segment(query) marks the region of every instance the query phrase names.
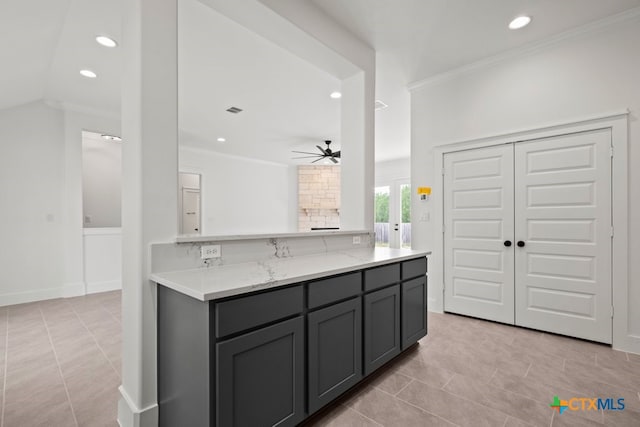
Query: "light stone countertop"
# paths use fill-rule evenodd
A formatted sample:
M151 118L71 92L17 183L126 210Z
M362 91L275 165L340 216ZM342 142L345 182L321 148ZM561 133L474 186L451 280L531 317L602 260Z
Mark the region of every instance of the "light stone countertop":
M251 292L329 276L429 255L432 252L403 249L375 248L363 248L320 253L311 255L277 258L256 262L251 262L214 266L209 267L151 274L150 280L201 301L208 301Z

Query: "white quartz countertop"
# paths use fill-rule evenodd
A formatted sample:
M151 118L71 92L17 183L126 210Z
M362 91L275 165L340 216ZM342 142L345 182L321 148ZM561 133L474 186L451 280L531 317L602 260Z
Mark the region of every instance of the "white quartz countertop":
M209 267L151 274L150 279L157 283L202 301L207 301L285 285L376 266L429 255L430 252L405 249L373 248L364 248L284 258L275 258L262 261L213 266Z

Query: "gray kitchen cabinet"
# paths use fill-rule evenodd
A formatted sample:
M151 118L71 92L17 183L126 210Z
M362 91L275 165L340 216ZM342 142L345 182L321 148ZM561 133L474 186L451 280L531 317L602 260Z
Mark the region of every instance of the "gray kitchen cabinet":
M201 301L163 286L158 286L158 384L159 426L185 425L214 427L243 426L294 426L330 403L426 334L427 261L423 256L280 287L211 301Z
M221 342L216 345L217 357L216 373L217 377L217 426L294 426L304 419L304 317L298 317Z
M361 297L357 297L308 314L308 402L309 414L313 413L356 384L362 377Z
M400 324L400 288L398 284L390 287L364 295L364 374L368 375L400 353L401 349Z
M418 278L401 283L402 299L402 350L406 349L427 334L427 280L426 275Z

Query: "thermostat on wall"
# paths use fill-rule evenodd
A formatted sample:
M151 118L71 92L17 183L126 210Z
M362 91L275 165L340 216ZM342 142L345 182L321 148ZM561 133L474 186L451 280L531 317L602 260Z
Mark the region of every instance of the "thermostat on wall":
M431 187L418 187L417 189L417 193L419 196L420 200L426 201L428 200L431 193Z

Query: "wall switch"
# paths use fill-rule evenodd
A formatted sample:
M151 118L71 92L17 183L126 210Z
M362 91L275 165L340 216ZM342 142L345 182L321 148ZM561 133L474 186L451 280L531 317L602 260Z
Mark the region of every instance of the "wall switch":
M421 214L420 219L419 217L420 222L426 222L430 221L430 214L429 212L425 212Z
M361 242L361 237L359 236L353 236L353 244L356 245L360 244Z
M220 245L205 245L201 246L201 259L206 259L217 258L221 257L221 249Z

